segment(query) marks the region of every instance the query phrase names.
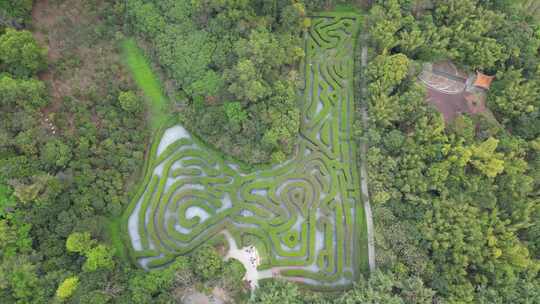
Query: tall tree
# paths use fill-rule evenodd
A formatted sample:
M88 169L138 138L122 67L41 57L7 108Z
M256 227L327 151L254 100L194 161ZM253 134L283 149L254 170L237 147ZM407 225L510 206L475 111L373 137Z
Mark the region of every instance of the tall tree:
M5 34L0 36L0 68L18 77L28 77L40 71L46 67L46 62L47 50L38 45L31 32L24 30L19 31L8 28Z

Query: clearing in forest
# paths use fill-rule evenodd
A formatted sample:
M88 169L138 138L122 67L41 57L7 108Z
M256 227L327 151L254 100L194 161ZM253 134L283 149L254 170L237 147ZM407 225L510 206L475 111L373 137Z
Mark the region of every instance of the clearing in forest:
M149 102L151 111L150 112L151 116L150 123L153 130L157 130L166 123L168 115L167 111L168 105L168 99L162 92L162 88L158 78L153 72L146 58L133 39L127 39L122 42L122 55L137 85L145 94Z
M261 259L257 269L259 278L279 276L318 288L346 288L363 273L368 271L366 225L360 190L355 146L352 137L352 123L354 114L353 77L355 43L360 24L360 17L354 14L335 13L314 16L305 41L306 57L304 62L306 86L303 96L300 136L295 156L284 163L270 167L249 170L209 148L179 125L163 128L152 145L143 184L126 212L125 224L131 240L132 254L139 264L146 269L158 268L174 260L176 256L188 253L202 244L222 237L225 231L241 246L254 245ZM148 94L145 82L137 80L142 89Z
M478 114L482 114L493 118L486 106L486 90L489 88L480 88L474 85L477 75L473 74L468 74L460 70L452 63L448 61L442 61L431 64L426 64L423 70L418 77L419 81L427 88L427 102L435 107L443 116L447 123L451 122L458 116L465 113L473 115Z

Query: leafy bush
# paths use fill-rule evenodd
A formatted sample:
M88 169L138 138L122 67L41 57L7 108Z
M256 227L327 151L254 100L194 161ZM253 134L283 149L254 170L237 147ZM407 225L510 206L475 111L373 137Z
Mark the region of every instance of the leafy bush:
M75 252L85 256L86 260L83 266L83 270L88 271L95 271L100 268L105 269L111 269L114 265L113 257L114 255L114 250L106 245L100 244L93 240L88 232L79 233L81 232L73 232L68 238L66 242L66 249L70 252Z
M131 91L126 91L128 92L121 92L118 98L118 100L122 109L128 112L133 113L141 112L143 108L143 104L141 100L135 93Z
M228 102L224 104L224 106L225 112L229 121L229 122L239 124L241 123L248 118L247 112L243 109L240 102Z
M193 272L203 280L210 280L215 279L222 273L224 265L222 258L217 252L213 246L207 244L201 246L194 251L191 256L191 263L193 270Z
M154 298L158 297L162 294L166 294L170 293L169 289L175 286L185 286L191 283L191 277L192 275L190 269L191 266L190 261L187 257L181 256L176 258L176 260L167 267L156 271L146 272L139 271L129 279L129 288L132 295L131 298L135 303L140 303L142 304L151 302Z
M243 264L239 261L235 259L230 259L224 263L223 269L223 273L222 275L224 279L229 281L234 284L239 285L241 284L244 277L246 273L246 270Z
M45 83L34 79L15 79L8 75L0 76L0 106L3 105L12 106L17 105L30 110L40 108L47 105L48 102Z
M5 34L0 36L0 69L4 69L8 72L18 77L28 77L40 71L46 67L46 60L47 50L38 46L38 45L31 32L24 30L19 31L8 28Z
M20 0L16 1L0 1L0 19L5 19L13 18L15 23L11 25L20 25L30 17L30 13L32 9L33 4L33 0Z
M272 304L276 303L291 304L299 304L303 303L298 287L294 284L286 281L280 280L272 280L265 283L255 290L255 294L248 302L254 304Z
M79 278L77 276L74 276L67 278L61 283L56 291L56 297L60 299L61 300L65 300L71 297L76 290L78 286L79 282Z
M89 251L91 247L93 247L95 241L92 240L90 233L86 232L83 233L79 232L75 232L70 234L66 241L66 247L69 252L74 252L84 254Z
M87 258L83 266L83 270L88 271L95 271L98 269L112 269L114 265L113 257L114 255L114 250L106 245L100 244L94 247L89 250L85 254Z
M51 168L61 168L65 167L72 158L72 151L70 147L59 140L55 139L47 142L42 148L41 155L41 159L43 163Z

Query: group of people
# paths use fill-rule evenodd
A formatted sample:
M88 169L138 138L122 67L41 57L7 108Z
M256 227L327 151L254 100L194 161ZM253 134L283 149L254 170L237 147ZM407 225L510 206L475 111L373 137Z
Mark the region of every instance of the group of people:
M250 246L245 250L249 257L249 261L254 268L256 268L259 263L259 258L256 252L256 248L254 246Z

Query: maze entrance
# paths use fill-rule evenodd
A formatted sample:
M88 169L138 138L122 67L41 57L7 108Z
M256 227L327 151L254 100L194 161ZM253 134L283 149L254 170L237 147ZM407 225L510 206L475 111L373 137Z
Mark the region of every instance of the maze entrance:
M242 246L255 245L263 260L258 269L262 277L277 276L319 287L339 288L348 286L368 269L367 258L368 253L365 216L361 199L355 147L352 137L352 127L354 108L353 84L354 52L360 21L358 16L339 13L314 16L305 40L306 59L304 63L306 84L303 94L300 137L295 156L282 164L249 172L233 162L225 159L218 153L208 148L179 125L167 129L153 145L143 186L129 208L128 228L134 255L140 265L147 269L162 267L174 260L176 256L185 254L227 231Z

